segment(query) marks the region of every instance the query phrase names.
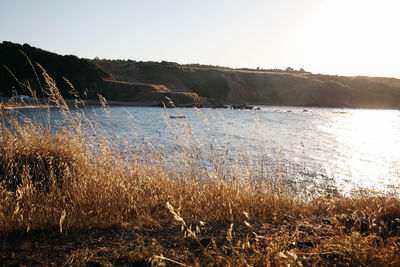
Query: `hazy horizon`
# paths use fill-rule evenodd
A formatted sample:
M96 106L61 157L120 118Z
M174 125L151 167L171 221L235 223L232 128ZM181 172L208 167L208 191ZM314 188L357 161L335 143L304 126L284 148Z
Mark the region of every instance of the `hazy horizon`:
M399 20L396 13L400 6L396 1L348 1L306 0L302 1L286 0L277 2L269 1L154 1L150 2L126 1L115 3L104 1L74 1L60 3L46 0L33 2L27 1L11 1L5 0L0 3L0 35L4 41L24 43L60 54L72 54L84 58L129 59L141 61L171 61L183 64L195 64L216 65L235 68L243 68L284 69L289 66L295 69L303 68L314 73L353 76L379 76L400 78L400 55L398 51L400 40L395 33Z

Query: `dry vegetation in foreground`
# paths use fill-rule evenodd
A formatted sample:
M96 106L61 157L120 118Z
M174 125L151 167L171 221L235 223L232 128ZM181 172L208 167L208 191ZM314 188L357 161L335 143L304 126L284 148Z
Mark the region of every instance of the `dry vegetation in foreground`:
M184 266L200 265L307 266L345 265L350 266L400 266L400 201L398 196L374 193L362 193L346 197L326 194L308 198L296 197L275 179L279 174L266 173L256 180L251 177L252 170L222 165L215 159L213 168L199 170L191 165L192 155L182 155L180 164L169 163L160 156L139 160L126 161L127 152L105 142L91 140L80 123L85 119L73 116L49 77L44 73L48 84L47 92L65 115L66 126L55 133L44 126L29 124L19 124L16 119L6 122L4 116L0 126L0 235L1 245L0 260L5 265L19 265L110 266L114 265L139 266L153 265ZM138 159L144 151L135 151L128 157Z

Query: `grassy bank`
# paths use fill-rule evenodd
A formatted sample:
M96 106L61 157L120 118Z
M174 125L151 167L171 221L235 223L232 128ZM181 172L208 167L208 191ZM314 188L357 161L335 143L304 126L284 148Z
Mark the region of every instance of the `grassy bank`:
M198 154L183 149L175 162L167 161L165 155L158 154L157 144L132 150L122 148L109 140L95 140L82 124L87 120L82 114L73 115L46 73L48 94L64 115L64 127L52 132L46 125L22 124L2 113L0 145L0 230L1 246L0 259L4 264L93 266L130 265L161 265L176 266L209 265L302 266L311 265L324 266L329 265L396 266L400 265L400 201L398 196L374 192L364 192L348 196L325 194L306 197L294 195L280 179L280 172L263 171L262 163L257 170L227 163L216 157L210 159L211 167L203 168L194 163ZM258 179L251 177L256 172Z

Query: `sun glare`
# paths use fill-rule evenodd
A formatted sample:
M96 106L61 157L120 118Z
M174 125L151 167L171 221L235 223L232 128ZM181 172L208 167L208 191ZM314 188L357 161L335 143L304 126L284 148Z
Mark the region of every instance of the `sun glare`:
M398 56L397 48L400 44L400 37L394 31L394 27L399 24L397 12L400 8L400 2L390 1L340 1L323 1L315 3L310 7L309 15L301 18L296 30L294 38L291 43L300 47L293 56L295 57L302 53L305 64L312 64L311 69L324 73L348 75L391 76L399 75L398 71L400 64L391 58Z
M349 177L353 173L365 178L366 186L376 187L380 184L383 185L394 184L394 181L399 178L396 174L390 172L398 169L393 165L398 164L388 159L400 158L400 136L397 135L400 129L394 129L396 123L400 118L398 111L379 110L355 110L350 116L338 120L333 128L338 142L344 145L347 149L341 152L351 154L347 157L350 161L346 162L349 172ZM388 170L388 173L383 173L382 170ZM360 181L352 181L356 184Z

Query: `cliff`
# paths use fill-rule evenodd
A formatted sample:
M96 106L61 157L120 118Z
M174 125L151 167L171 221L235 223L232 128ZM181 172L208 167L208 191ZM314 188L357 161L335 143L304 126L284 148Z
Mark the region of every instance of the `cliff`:
M112 75L105 71L94 61L87 59L82 59L72 55L63 56L30 46L27 44L22 45L9 42L4 42L0 44L0 97L9 97L16 94L21 94L30 95L30 91L19 83L27 85L36 92L38 97L46 97L44 92L46 85L43 75L43 71L38 64L43 67L56 83L57 87L64 98L68 99L73 97L70 93L71 88L70 84L74 86L82 99L97 100L99 94L111 101L119 101L149 105L161 105L163 102L168 104L167 96L178 105L194 105L198 103L199 99L197 94L190 92L172 92L165 86L158 83L154 84L150 83L118 81ZM70 82L69 85L65 78Z
M212 100L232 104L244 103L249 104L283 105L296 106L354 107L359 108L400 108L400 80L392 78L368 77L359 76L355 77L325 75L315 74L303 71L233 69L214 66L190 65L181 65L171 62L141 62L117 60L97 60L96 63L119 80L152 83L162 83L172 90L195 92L200 96Z
M353 77L312 74L303 70L297 71L290 68L286 70L235 69L195 64L189 65L182 65L172 62L138 62L130 60L97 60L82 59L71 55L63 56L30 46L26 44L21 45L3 41L0 45L0 97L8 97L14 94L28 94L24 88L18 83L14 77L36 90L39 97L43 96L41 92L45 84L40 67L36 63L40 64L55 81L62 95L66 98L72 98L69 92L71 88L64 78L71 82L83 99L97 99L99 93L108 100L140 105L161 105L161 102L168 103L168 97L178 106L191 106L195 105L210 106L218 106L224 104L252 104L306 106L373 108L400 108L400 80L393 78L371 77Z

